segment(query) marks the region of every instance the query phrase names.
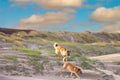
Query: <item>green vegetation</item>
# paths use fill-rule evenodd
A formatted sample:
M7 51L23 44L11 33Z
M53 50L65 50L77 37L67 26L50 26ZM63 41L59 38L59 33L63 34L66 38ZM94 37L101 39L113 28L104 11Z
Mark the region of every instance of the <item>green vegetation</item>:
M38 74L39 73L43 74L44 66L44 60L48 60L48 58L46 57L42 57L40 54L40 50L38 49L33 49L21 47L14 47L11 49L15 50L20 51L24 53L28 56L28 63L31 67L32 65L33 71L34 69L34 74Z
M80 59L82 68L83 67L84 67L88 68L89 64L88 66L88 61L89 61L87 57L85 56L81 56Z
M90 69L91 67L89 64L90 61L88 57L86 56L80 56L82 57L78 58L78 62L80 62L80 65L81 67L86 69Z
M84 49L90 51L94 51L96 49L94 48L98 46L95 46L88 44L75 43L71 43L65 42L61 44L65 45L68 49L73 50L74 48L75 52L79 52L80 49Z
M110 45L115 46L120 46L120 34L118 33L107 33L103 32L97 33L92 33L88 31L84 32L75 32L77 33L71 32L52 32L38 31L32 30L28 32L24 30L22 31L18 31L20 30L16 31L13 33L8 35L4 33L1 32L0 35L0 39L5 40L3 41L14 43L18 46L25 46L22 43L22 41L28 41L38 43L49 43L53 44L55 42L65 42L63 43L67 45L68 44L69 44L69 45L71 48L75 46L76 44L76 47L78 43L85 43L83 44L89 43L93 43L93 45L101 46L105 47L104 46ZM90 49L92 50L91 46L88 46L88 47L84 45L82 45L82 44L78 46L85 48ZM73 44L66 43L68 42L70 42ZM106 38L108 38L108 41L106 41Z
M70 59L69 57L68 60L72 61L76 60L74 59L77 58L81 56L81 54L79 53L71 53L70 55Z
M33 49L22 47L12 47L13 51L14 50L20 51L24 53L28 56L31 57L40 58L41 57L40 54L40 50L38 49Z
M43 74L43 72L44 68L43 63L38 62L40 61L40 58L30 57L29 56L28 62L31 67L32 65L33 71L34 69L34 74L40 73Z
M14 63L10 65L6 65L5 68L8 72L9 71L16 70L17 68L18 61L17 57L9 55L3 55L2 57L5 59L10 60Z
M0 40L2 40L4 42L9 42L14 44L18 46L16 47L12 47L13 50L16 50L22 52L27 58L24 62L23 64L26 64L32 68L34 72L34 74L40 73L43 74L43 70L48 71L53 69L54 65L56 65L56 64L62 67L63 63L62 60L62 56L59 60L59 58L56 58L53 46L54 42L58 42L59 45L63 46L67 49L71 51L71 54L69 58L68 56L68 61L72 61L74 62L83 68L87 69L91 69L91 66L92 62L87 56L94 56L98 55L109 54L119 52L115 46L120 46L120 34L105 33L105 32L100 33L82 32L81 33L77 32L78 33L70 32L55 32L31 31L27 32L23 31L19 31L21 32L16 32L9 34L0 33ZM3 58L8 60L13 61L13 64L9 66L9 65L6 66L6 70L7 69L15 70L18 65L17 65L19 62L15 56L10 56L4 55ZM39 44L40 46L44 45L44 47L41 47L41 50L37 49L33 49L27 48L23 45L23 40L26 44L25 45L29 46L29 43L36 44L37 44L36 48L37 48ZM119 61L117 64L120 65ZM42 52L42 56L41 54ZM107 39L109 40L106 40Z
M47 48L43 49L46 53L53 54L55 54L54 47L53 49L51 48Z
M9 55L3 55L3 58L8 60L12 60L14 64L15 63L16 64L18 62L17 57Z

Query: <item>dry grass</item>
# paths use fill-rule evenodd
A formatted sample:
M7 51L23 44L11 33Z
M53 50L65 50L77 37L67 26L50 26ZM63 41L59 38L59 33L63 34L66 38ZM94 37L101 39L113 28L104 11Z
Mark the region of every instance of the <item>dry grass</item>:
M0 32L0 35L6 36L6 34L2 32Z
M8 42L12 42L13 40L14 39L10 38L7 36L0 35L0 39L2 39L4 41Z
M120 46L120 41L112 41L110 42L98 42L87 44L90 45L99 46L103 47L110 46Z
M111 44L113 46L120 46L120 41L111 41L110 45Z
M39 35L40 33L37 31L30 31L28 34L28 36L34 37Z
M19 31L21 32L17 32L10 35L12 36L21 37L29 36L28 35L26 32L22 31Z
M24 40L20 37L12 36L8 36L0 35L0 39L1 39L5 42L13 43L18 46L23 46L22 42L20 41Z
M104 47L110 44L106 42L96 42L94 43L89 44L91 45Z

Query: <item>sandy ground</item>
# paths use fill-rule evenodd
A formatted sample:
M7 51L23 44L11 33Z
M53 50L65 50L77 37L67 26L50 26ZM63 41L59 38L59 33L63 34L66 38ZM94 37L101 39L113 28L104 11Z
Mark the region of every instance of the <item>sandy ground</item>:
M103 72L108 75L112 75L113 76L115 80L120 80L120 74L115 74L115 72L119 72L120 70L120 65L114 64L118 62L119 64L120 60L120 53L117 53L115 54L104 55L100 56L90 57L90 59L95 60L96 60L100 61L104 63L105 69L102 69L98 68L100 69L96 68L97 69L102 72ZM109 64L108 65L108 63L109 63ZM110 64L111 63L113 64Z
M0 76L0 80L15 80L13 79L8 77L2 76Z
M89 59L97 60L104 61L108 62L106 61L111 62L120 62L120 53L116 53L118 54L112 54L99 56L92 57Z
M89 70L85 70L83 74L81 75L81 79L79 79L74 76L71 78L67 75L68 76L63 77L63 75L57 76L55 76L54 74L50 74L52 73L42 76L38 75L30 77L20 76L10 76L0 75L0 80L96 80L96 79L101 77L100 73L97 72L97 73L93 71Z
M74 76L71 79L69 75L71 74L66 71L68 70L65 70L65 72L61 74L57 74L60 72L58 67L56 65L53 67L57 68L55 69L51 72L49 72L49 73L42 76L43 75L32 75L32 77L25 76L21 76L20 74L20 76L14 75L15 76L10 75L6 74L8 75L2 74L1 70L0 73L0 80L120 80L120 74L116 74L113 72L120 72L120 65L117 65L113 63L109 63L110 62L120 62L120 54L119 53L115 54L105 55L100 56L96 56L89 58L92 59L101 61L104 65L104 68L103 65L101 69L101 67L98 67L102 65L99 65L95 66L97 70L91 70L93 69L85 70L86 69L82 70L84 72L82 73L84 74L80 75L81 79L79 79ZM20 52L11 50L7 48L4 48L0 49L0 55L12 55L17 57L18 59L18 60L22 61L22 59L25 63L26 57L26 56L21 53ZM5 60L2 58L0 58L0 67L4 65L7 65L5 64L8 63L10 63L10 61ZM43 57L46 54L42 54ZM107 62L108 62L108 63L104 63ZM5 61L7 62L5 63L5 62Z

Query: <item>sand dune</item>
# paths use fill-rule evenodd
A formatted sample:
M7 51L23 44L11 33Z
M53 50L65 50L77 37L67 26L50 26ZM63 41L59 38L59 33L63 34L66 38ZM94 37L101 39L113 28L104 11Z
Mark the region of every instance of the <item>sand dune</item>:
M111 62L120 62L120 53L118 53L114 54L104 55L100 56L90 57L90 59L94 60L98 60L108 62L106 61Z

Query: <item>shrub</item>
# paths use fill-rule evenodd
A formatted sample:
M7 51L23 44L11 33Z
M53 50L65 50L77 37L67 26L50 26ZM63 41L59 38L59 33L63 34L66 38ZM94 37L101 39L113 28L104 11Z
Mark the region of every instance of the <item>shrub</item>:
M104 42L97 42L96 45L99 46L104 47L108 45L108 43Z
M28 64L31 65L34 71L34 74L40 73L43 74L44 66L43 64L45 64L41 61L39 60L42 59L41 55L40 54L40 50L36 49L32 49L23 47L12 47L13 50L22 51L20 52L26 53L24 54L28 56Z
M13 35L9 37L15 40L22 41L24 39L22 37L14 36Z
M88 69L90 69L92 67L89 65L89 61L88 57L84 56L81 56L80 59L80 63L81 67Z
M18 62L17 57L8 55L3 55L4 60L5 59L12 60L14 64L15 63L16 64Z
M9 42L13 42L13 39L8 37L9 36L6 36L0 35L0 38L3 39L5 40L3 41Z
M15 50L23 52L28 56L31 57L40 58L41 57L40 54L40 50L38 49L33 49L22 47L12 47L13 50Z
M30 31L28 35L28 36L32 36L33 37L39 35L39 32L37 31Z
M16 46L22 47L23 46L22 42L18 41L14 41L14 44L18 45Z
M120 41L116 41L115 43L115 41L111 41L110 45L111 44L113 46L120 46Z
M17 68L18 61L17 57L9 55L3 55L3 58L9 60L10 60L14 63L10 65L6 65L5 68L8 72L9 71L16 70Z
M21 31L11 34L11 36L22 37L28 36L28 34L24 31Z

